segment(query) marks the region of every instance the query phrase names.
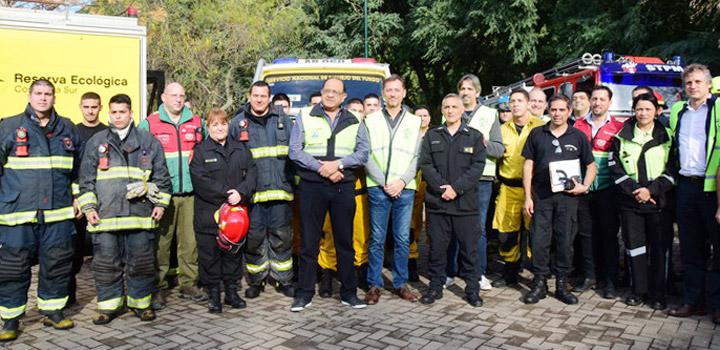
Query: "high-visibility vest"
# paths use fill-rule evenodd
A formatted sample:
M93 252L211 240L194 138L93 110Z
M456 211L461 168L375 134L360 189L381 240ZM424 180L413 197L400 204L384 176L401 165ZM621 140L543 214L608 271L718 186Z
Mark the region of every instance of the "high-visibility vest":
M479 105L472 113L469 118L467 125L481 132L485 140L490 140L490 133L493 125L497 120L497 110L486 106ZM487 156L485 166L483 172L483 177L495 177L496 171L496 166L495 159Z
M652 133L660 138L657 139L653 138L643 143L642 136L638 134L637 126L633 126L633 135L626 135L622 132L618 133L616 137L620 143L620 147L618 156L622 166L628 176L642 185L650 182L662 176L666 169L672 140L669 136L669 129L666 136L662 130ZM656 121L655 128L663 128L660 123ZM669 178L669 181L674 182L673 178ZM644 172L639 172L644 169Z
M416 156L416 147L421 135L421 118L413 114L403 111L395 118L401 118L397 123L395 130L391 130L383 111L379 110L366 117L365 124L367 129L370 148L369 161L374 161L385 174L385 183L402 177L407 171ZM367 187L375 187L380 185L371 177L367 175ZM416 182L413 178L404 188L416 190Z
M613 186L614 182L608 166L608 152L611 146L613 138L623 127L624 123L609 115L610 122L602 125L593 138L592 133L592 126L583 118L578 119L573 126L582 131L588 138L591 143L593 156L597 167L597 174L589 191L601 190Z

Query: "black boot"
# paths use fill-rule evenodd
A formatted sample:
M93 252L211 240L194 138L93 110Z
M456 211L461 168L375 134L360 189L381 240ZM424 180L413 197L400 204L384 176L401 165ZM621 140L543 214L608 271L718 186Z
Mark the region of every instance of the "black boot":
M369 290L369 286L367 280L367 273L368 265L366 264L362 264L364 265L357 266L356 269L357 282L358 288L366 292Z
M569 305L573 305L578 303L578 298L570 292L570 291L567 287L567 283L566 276L558 274L556 281L556 289L555 294L556 298L564 303Z
M329 269L322 269L322 273L320 281L319 292L320 297L324 298L328 298L332 297L332 287L333 271Z
M518 285L518 276L520 269L521 265L520 260L516 262L505 262L503 270L503 275L501 279L497 280L492 283L492 287L500 288L508 286L512 287Z
M264 291L265 282L263 279L263 281L259 283L251 284L250 285L245 291L245 296L250 299L252 299L257 298L260 294L260 293ZM235 290L237 290L237 285L233 284L231 284L235 286ZM227 289L227 284L226 287ZM227 294L226 297L227 299Z
M208 286L208 309L210 313L222 313L222 305L220 299L220 290L218 285Z
M536 304L540 300L545 298L547 294L547 280L546 276L542 275L535 275L533 282L533 287L528 294L524 295L523 302L526 304Z
M18 335L19 323L19 317L16 317L12 319L5 320L4 325L0 333L0 342L4 342L11 341L17 339Z
M419 275L417 269L417 259L413 258L408 260L408 280L411 282L418 282L419 280Z
M246 303L238 294L237 290L237 285L232 283L225 283L225 297L224 301L226 305L229 305L237 309L242 309L246 307Z

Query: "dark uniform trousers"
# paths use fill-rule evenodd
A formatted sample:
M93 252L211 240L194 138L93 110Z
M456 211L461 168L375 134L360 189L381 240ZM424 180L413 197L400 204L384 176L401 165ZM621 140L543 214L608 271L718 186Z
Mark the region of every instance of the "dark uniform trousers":
M283 284L290 284L293 276L292 263L292 240L293 236L291 223L292 217L292 209L289 201L276 201L255 203L250 210L250 224L245 249L245 256L248 267L248 277L251 284L258 284L270 274L274 280Z
M301 179L299 186L300 196L299 200L301 219L301 246L299 270L299 282L295 297L313 298L315 292L316 274L318 265L319 243L322 233L322 229L326 213L329 211L337 257L337 276L342 284L340 292L341 299L348 298L356 294L357 282L353 265L354 256L353 239L353 220L356 207L354 182L343 182L328 185L324 183L308 181Z
M597 279L617 283L617 275L619 251L618 237L619 225L619 218L615 201L616 190L613 186L602 190L593 191L588 194L580 196L578 206L578 233L580 241L580 252L586 279L597 275ZM588 274L592 271L592 275Z
M237 281L242 278L242 250L235 254L233 254L220 248L217 243L215 235L196 232L195 236L198 248L199 277L201 286L218 286L222 281L226 287L232 285L237 286Z
M10 319L22 315L25 311L27 300L27 295L31 282L31 262L36 253L39 259L38 307L41 314L48 314L62 309L65 305L68 294L68 284L71 274L73 251L71 240L75 231L71 219L57 222L42 224L23 224L15 226L0 226L0 309L3 319Z
M477 243L480 233L480 228L477 214L459 216L434 213L428 213L427 222L430 241L430 247L428 267L428 276L430 280L429 290L441 291L446 278L446 271L447 251L451 238L455 238L459 242L460 252L460 274L465 278L466 286L465 290L466 294L478 295L479 288L477 264L478 260Z
M703 192L703 183L693 183L680 176L676 192L677 200L677 219L683 270L684 294L683 300L685 304L697 306L704 306L707 263L710 252L708 241L712 247L713 255L711 271L709 281L709 299L711 303L710 307L715 310L720 309L720 250L720 228L714 218L718 207L716 192Z
M543 199L535 199L534 206L534 213L530 225L531 271L534 275L550 276L551 271L560 276L568 276L572 267L574 231L577 215L578 197L563 193L557 193ZM554 264L550 266L551 243L554 243L554 251L555 257Z

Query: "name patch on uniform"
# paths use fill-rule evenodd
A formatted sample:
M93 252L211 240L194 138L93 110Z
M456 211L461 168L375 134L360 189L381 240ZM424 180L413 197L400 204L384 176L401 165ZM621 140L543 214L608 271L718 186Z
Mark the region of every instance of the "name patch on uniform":
M470 154L474 153L474 147L464 147L463 151L464 153L468 153Z
M215 163L219 160L216 158L212 158L208 159L205 159L205 163Z
M430 144L432 145L436 144L440 144L442 142L438 140L431 140Z

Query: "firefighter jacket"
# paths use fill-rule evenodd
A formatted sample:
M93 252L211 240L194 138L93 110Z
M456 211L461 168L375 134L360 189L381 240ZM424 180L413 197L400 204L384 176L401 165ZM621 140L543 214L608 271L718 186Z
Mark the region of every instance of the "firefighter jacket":
M264 175L258 178L252 199L253 203L272 201L278 200L289 201L293 200L293 166L288 157L289 141L293 124L290 118L279 109L271 107L267 115L262 117L255 116L251 113L249 103L234 117L230 124L230 136L234 139L246 143L252 154L258 173Z
M503 144L505 145L505 152L502 158L498 160L498 180L503 184L514 187L522 187L522 178L523 164L525 159L521 154L529 133L533 128L544 125L546 122L534 117L529 117L527 123L523 126L522 131L518 134L515 123L511 120L500 126Z
M452 215L477 215L479 204L479 199L477 193L477 183L482 175L485 163L486 151L482 134L476 130L468 127L463 123L453 137L448 132L445 125L430 129L423 138L419 165L423 178L427 182L425 203L427 212ZM439 186L451 184L458 196L453 200L447 202L440 197L446 191Z
M710 96L707 100L708 114L706 121L706 167L704 183L704 192L716 192L716 176L718 168L720 165L720 145L717 144L718 140L718 134L720 131L720 103L718 103L718 98L714 96ZM672 106L670 117L670 132L673 139L678 140L683 115L687 110L688 101L679 101ZM680 143L676 141L674 152L677 152L677 148ZM680 158L676 158L678 162Z
M117 134L114 126L95 135L88 141L80 170L80 197L78 198L82 211L86 213L91 210L96 210L101 220L97 225L88 224L87 232L109 232L127 230L149 230L157 227L159 223L150 217L154 206L166 208L169 204L171 184L162 146L160 142L148 132L131 125L125 140L121 140ZM140 181L154 183L159 188L162 200L155 205L144 197L128 200L126 185Z
M195 148L195 154L190 164L192 181L195 189L194 218L193 224L196 232L206 234L215 234L219 226L214 217L215 213L227 199L229 190L234 189L241 193L241 205L248 206L255 190L258 173L258 169L248 146L246 142L240 142L228 137L224 146L209 137ZM267 177L270 174L262 174Z
M28 104L24 113L8 118L3 119L0 126L0 225L14 226L21 224L38 222L38 211L42 212L45 224L74 218L73 201L73 181L77 178L83 147L76 127L69 119L58 116L53 108L50 112L50 119L45 127L40 127L38 118Z
M190 111L187 107L183 107L178 125L173 123L165 110L164 105L160 105L157 112L153 113L139 124L138 128L148 131L160 141L164 150L164 155L171 178L172 184L172 194L188 194L193 192L193 187L190 179L189 164L193 155L193 148L203 140L207 135L202 119Z
M612 142L609 154L608 166L618 189L618 202L623 210L636 210L642 212L652 212L664 207L666 203L665 193L675 185L673 175L676 162L671 155L672 140L666 128L656 121L649 135L645 135L636 127L637 121L633 118L626 122L623 127ZM638 203L635 199L634 191L643 187L648 188L656 204L650 202Z
M592 135L592 125L584 118L576 120L574 127L582 131L590 139L594 159L597 166L597 174L589 191L601 190L609 187L613 185L613 177L608 167L608 152L611 146L614 136L622 129L624 124L620 121L609 115L610 122L605 124L599 129L594 138Z

